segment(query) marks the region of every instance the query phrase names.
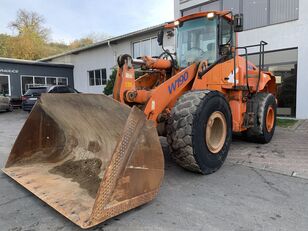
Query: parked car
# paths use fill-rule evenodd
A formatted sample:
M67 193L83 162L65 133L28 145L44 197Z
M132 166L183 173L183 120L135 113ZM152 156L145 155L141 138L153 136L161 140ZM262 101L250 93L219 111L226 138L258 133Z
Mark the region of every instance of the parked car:
M10 97L8 97L4 94L2 95L0 95L0 111L9 111L9 112L13 111L13 107L10 100Z
M58 85L54 86L40 86L30 87L22 97L22 107L24 111L31 111L38 98L40 98L41 94L44 93L79 93L77 90L71 87L67 86L61 86Z

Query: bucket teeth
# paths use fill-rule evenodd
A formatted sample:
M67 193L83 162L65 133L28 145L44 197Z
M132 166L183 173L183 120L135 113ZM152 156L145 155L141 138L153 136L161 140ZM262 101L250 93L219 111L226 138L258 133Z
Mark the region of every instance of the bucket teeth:
M136 107L130 108L117 102L110 98L103 95L81 94L67 94L63 95L47 94L42 96L33 109L16 140L3 171L12 178L73 222L83 228L89 228L119 214L146 203L154 198L157 194L163 178L164 170L164 159L156 129L153 123L147 120L143 112Z

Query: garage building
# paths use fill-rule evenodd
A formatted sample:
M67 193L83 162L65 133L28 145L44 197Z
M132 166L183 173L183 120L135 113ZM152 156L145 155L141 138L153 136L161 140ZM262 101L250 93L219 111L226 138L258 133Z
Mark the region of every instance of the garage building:
M74 66L69 64L65 64L49 63L33 61L4 58L0 58L0 94L5 94L11 97L13 101L16 100L20 100L20 96L26 92L29 87L34 86L57 85L68 85L74 88L74 83L73 72Z

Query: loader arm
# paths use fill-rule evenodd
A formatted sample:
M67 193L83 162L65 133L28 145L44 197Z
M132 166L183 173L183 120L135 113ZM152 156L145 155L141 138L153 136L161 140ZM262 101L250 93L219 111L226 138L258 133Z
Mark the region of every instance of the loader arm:
M148 101L144 110L144 112L147 116L147 118L156 122L160 114L166 109L171 109L176 102L177 99L184 93L191 89L193 83L196 75L197 68L197 64L193 64L186 68L169 79L162 84L151 91L151 96Z
M129 64L133 62L125 55L125 59L119 66L116 78L113 95L115 99L123 103L134 105L135 104L143 105L142 107L144 112L148 119L157 123L158 116L167 109L171 109L180 95L181 96L185 92L191 89L197 70L197 64L193 64L172 76L157 86L147 89L136 86L136 82L133 76L135 76L133 65ZM149 57L143 57L144 62L142 62L147 68L164 70L170 68L170 61L161 59L152 59ZM149 82L157 76L149 76L147 80L143 80Z

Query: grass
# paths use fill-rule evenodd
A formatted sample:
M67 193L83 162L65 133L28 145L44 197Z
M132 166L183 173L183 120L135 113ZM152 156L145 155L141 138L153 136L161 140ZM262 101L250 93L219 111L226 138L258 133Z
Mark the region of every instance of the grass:
M285 128L289 128L295 125L298 121L299 120L287 119L277 118L277 126Z

